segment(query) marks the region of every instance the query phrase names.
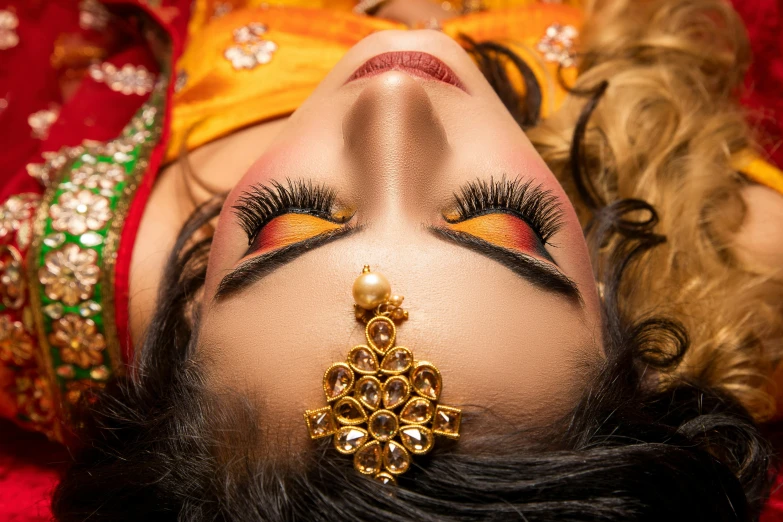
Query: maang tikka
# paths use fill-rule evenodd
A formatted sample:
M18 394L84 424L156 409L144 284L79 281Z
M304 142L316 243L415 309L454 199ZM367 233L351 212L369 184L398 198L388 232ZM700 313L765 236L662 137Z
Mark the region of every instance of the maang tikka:
M437 404L443 388L442 376L434 365L425 361L416 361L411 349L396 345L398 323L408 319L408 312L402 309L403 296L392 295L389 280L366 265L353 286L356 317L365 324L366 345L357 345L350 350L345 361L332 364L323 376L323 389L328 406L304 412L304 416L311 439L333 436L333 445L338 452L353 456L354 468L360 473L371 476L384 484L396 483L395 476L406 472L412 465L411 455L424 455L433 448L436 435L458 440L461 420L461 409Z

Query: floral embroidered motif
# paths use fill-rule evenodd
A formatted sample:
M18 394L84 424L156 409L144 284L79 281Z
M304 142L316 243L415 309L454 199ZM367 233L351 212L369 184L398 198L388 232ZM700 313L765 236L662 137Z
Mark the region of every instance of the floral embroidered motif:
M17 16L12 11L6 10L0 10L0 50L5 50L15 47L19 42L19 37L16 31L19 22Z
M98 0L82 0L79 5L80 11L79 22L80 28L87 30L102 31L107 27L110 15L106 7L101 4Z
M67 231L75 235L79 235L89 230L99 230L106 224L111 217L110 202L106 197L95 194L89 190L83 189L76 192L68 191L61 194L57 204L52 205L49 210L53 228L59 231Z
M559 63L564 67L570 67L575 65L575 40L578 35L577 29L572 26L555 23L551 25L546 29L545 34L535 48L543 54L544 59L549 62Z
M268 63L271 61L273 53L277 50L277 46L274 42L261 38L267 32L267 28L264 24L256 23L253 23L236 29L233 33L234 42L237 44L226 49L223 56L230 62L235 70L252 69L260 65Z
M51 421L53 417L53 403L49 394L47 381L39 375L37 371L29 370L16 379L17 404L19 409L19 414L26 420L45 425Z
M26 167L28 174L45 186L49 186L53 181L52 176L69 162L84 152L83 147L62 147L58 152L53 151L43 152L42 156L45 161L44 163L28 163Z
M22 257L19 251L14 247L10 245L5 245L0 248L0 295L3 305L12 309L18 309L22 307L25 301L25 293L26 287L25 280L22 274Z
M12 233L17 233L17 241L22 248L26 248L26 243L28 243L32 235L32 225L31 221L40 201L40 195L24 193L10 197L0 208L0 241L4 240Z
M100 83L105 83L111 90L127 95L145 95L152 91L154 85L155 75L149 71L143 66L135 66L131 64L125 64L119 69L114 65L110 63L103 63L90 66L88 73L93 80Z
M124 181L126 172L124 168L116 164L104 162L99 162L93 165L85 163L71 173L71 182L76 185L92 189L114 189L115 185Z
M106 347L105 339L97 330L95 322L91 319L84 319L74 314L68 314L53 323L53 331L49 337L51 345L60 349L60 355L63 362L76 365L84 369L103 363L103 352Z
M45 287L45 294L49 299L58 300L69 306L76 306L80 301L88 299L92 296L95 284L97 284L100 274L100 269L97 265L97 251L90 249L82 249L74 243L68 243L61 248L50 252L46 255L44 266L39 269L39 280Z
M23 366L33 358L34 344L31 337L24 328L23 324L18 321L13 321L6 315L0 315L0 361L13 364L19 366Z
M32 136L37 139L45 139L48 135L50 127L57 119L59 115L59 108L51 108L53 109L37 111L28 117L28 123L32 130Z

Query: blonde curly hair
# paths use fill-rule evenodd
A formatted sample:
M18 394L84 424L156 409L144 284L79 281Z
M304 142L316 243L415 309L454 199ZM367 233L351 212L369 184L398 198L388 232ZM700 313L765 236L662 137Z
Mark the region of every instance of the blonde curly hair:
M663 313L679 319L688 330L692 346L672 375L694 378L732 392L759 421L768 420L776 411L771 375L783 351L783 286L770 275L751 271L742 264L732 247L732 237L742 224L746 208L740 190L749 182L731 166L733 157L756 146L736 95L750 60L749 43L741 20L725 0L617 0L590 7L588 21L582 33L580 74L571 94L556 114L529 131L530 139L569 193L585 226L594 215L573 181L572 142L586 102L585 92L592 92L605 81L609 83L588 121L581 142L580 161L599 198L607 202L628 198L642 199L655 207L660 219L655 231L666 236L666 242L649 252L633 267L620 296L625 313L639 317ZM595 255L607 251L605 244Z

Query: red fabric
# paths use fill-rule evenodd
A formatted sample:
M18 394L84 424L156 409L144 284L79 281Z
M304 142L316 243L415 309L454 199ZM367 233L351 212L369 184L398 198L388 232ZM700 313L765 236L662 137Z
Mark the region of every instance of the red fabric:
M746 79L746 89L742 99L743 104L751 111L751 120L760 132L762 143L768 154L768 159L783 169L783 0L733 0L734 7L742 17L749 33L753 55L753 62Z
M61 445L47 441L43 435L31 433L23 430L7 421L0 420L0 519L4 522L41 522L50 520L49 498L58 478L60 471L68 460L67 451Z
M778 476L765 510L761 517L760 522L783 522L783 474L779 474Z
M126 362L131 360L133 351L129 330L129 287L130 265L132 258L132 251L142 215L165 154L169 136L169 123L171 115L171 104L166 103L164 122L160 143L151 154L147 173L139 186L135 197L126 216L119 245L115 267L115 320L118 338L122 344L123 357ZM187 32L187 22L189 15L189 9L186 2L179 0L179 6L175 7L177 14L169 25L173 57L181 56L185 36ZM175 83L173 72L168 87L167 100L173 96ZM159 17L155 15L161 25L167 26ZM173 4L178 0L172 0Z
M26 163L42 163L41 153L79 144L86 139L105 141L118 136L125 125L145 100L144 96L120 94L87 77L73 82L74 73L83 75L85 71L70 66L57 71L52 65L55 48L66 38L73 50L85 45L103 48L105 55L101 60L121 66L130 63L157 72L158 66L136 26L134 16L142 6L136 1L110 0L103 2L113 6L121 27L103 35L79 27L79 0L18 0L7 2L0 1L0 9L9 9L19 17L19 46L3 51L0 60L0 98L7 100L7 108L0 110L0 200L21 192L42 192L41 186L26 173ZM6 421L0 419L0 522L45 521L51 519L49 500L61 467L69 458L63 446L48 442L41 435L23 431ZM165 140L153 151L149 170L133 203L121 238L115 290L121 339L127 339L127 282L131 251L140 218L165 149ZM168 19L168 25L154 12L147 10L171 34L175 59L180 53L182 39L174 33L185 34L190 0L164 0L160 10ZM36 111L61 106L60 114L44 140L33 137L27 118ZM0 411L13 413L15 404L0 396ZM75 89L63 88L70 81ZM174 81L170 80L170 95Z
M751 121L758 130L769 161L783 168L783 36L783 0L733 0L734 7L743 19L749 33L753 57L753 62L746 78L746 89L742 96L742 103L749 109ZM781 468L766 509L760 522L783 522L783 468Z

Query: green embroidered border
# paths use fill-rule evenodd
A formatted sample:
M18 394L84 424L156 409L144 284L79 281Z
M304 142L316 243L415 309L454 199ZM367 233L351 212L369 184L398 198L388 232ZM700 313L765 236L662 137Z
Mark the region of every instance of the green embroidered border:
M42 367L48 374L54 405L59 418L68 419L68 401L63 400L68 392L68 383L103 383L115 372L122 371L122 360L114 322L114 268L124 219L139 183L146 171L149 155L159 139L166 89L166 82L160 81L145 104L140 109L118 138L106 143L85 143L83 152L61 171L60 179L54 182L45 193L36 218L34 240L28 260L28 279L30 286L30 296L39 338ZM100 269L100 278L94 286L91 298L72 306L48 297L38 275L39 268L44 267L47 254L69 244L74 244L85 250L94 250L97 254L96 264ZM97 333L104 336L106 347L102 353L102 362L85 369L77 365L64 363L59 348L51 345L49 335L54 331L53 324L60 318L72 314L84 319L93 319ZM50 211L64 193L88 190L108 198L111 215L102 228L75 235L67 231L55 230ZM97 165L101 163L123 167L124 179L110 188L89 188L73 183L73 173L85 165ZM99 244L85 243L85 236L90 233L97 234L102 239ZM61 438L58 425L55 434Z

